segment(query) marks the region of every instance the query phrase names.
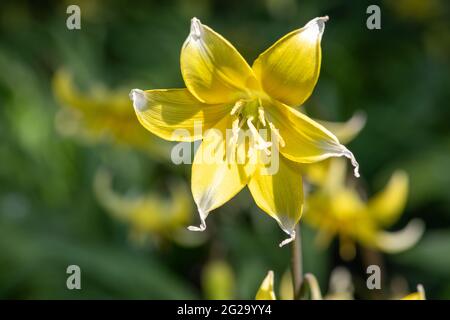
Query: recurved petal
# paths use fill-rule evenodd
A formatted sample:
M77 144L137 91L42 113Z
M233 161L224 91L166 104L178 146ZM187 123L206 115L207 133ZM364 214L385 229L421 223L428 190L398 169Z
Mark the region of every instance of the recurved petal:
M406 250L412 247L419 241L422 236L425 229L424 224L421 220L417 219L413 219L401 230L394 232L381 231L377 235L375 240L376 242L375 244L378 249L384 252L391 253L398 253Z
M384 189L371 198L368 204L369 211L375 220L382 226L389 226L396 222L403 211L407 200L409 180L406 172L398 170L392 175L388 183Z
M267 275L263 281L256 295L255 299L258 300L276 300L276 297L274 291L274 275L273 270L269 271Z
M208 216L209 212L219 207L228 201L247 185L249 174L246 170L246 162L239 159L245 159L245 157L237 157L234 160L227 156L226 128L231 128L231 118L227 117L220 121L216 127L207 131L201 144L195 155L192 167L192 172L191 187L194 199L199 212L201 223L199 227L190 226L188 230L197 231L201 231L205 230L206 226L205 220ZM243 143L238 146L238 152L242 154L245 147Z
M201 139L202 133L207 129L212 127L230 112L230 106L223 104L208 105L200 102L186 89L173 89L149 90L145 91L138 89L133 89L130 93L130 97L133 102L135 111L140 123L148 130L154 134L166 140L173 141L192 141Z
M321 125L295 109L273 100L270 105L266 109L269 120L278 128L280 134L284 140L285 146L280 147L280 151L284 156L293 161L303 163L314 163L332 157L339 157L344 156L350 159L354 167L354 175L359 178L359 166L351 151L339 142L335 135Z
M207 26L202 24L196 17L191 20L191 28L190 33L182 48L180 60L182 76L189 91L199 100L206 103L219 103L230 102L235 100L244 94L247 88L256 88L257 81L251 68L235 48L227 40Z
M277 221L283 231L287 233L290 237L282 242L280 247L294 240L296 235L295 228L302 214L303 202L303 189L301 172L298 164L280 156L278 159L278 170L272 174L271 169L264 165L258 164L256 169L252 176L248 185L250 191L257 205L264 211ZM274 163L271 163L272 168Z
M348 121L344 122L335 122L327 121L315 120L326 128L334 134L338 139L342 143L347 143L354 139L357 136L364 126L366 122L366 114L362 112L356 112Z
M253 69L261 84L264 90L274 98L290 106L297 106L302 104L311 94L317 82L319 76L321 61L321 49L320 45L326 22L329 17L320 17L312 20L306 24L303 28L292 31L279 40L257 58L253 65Z

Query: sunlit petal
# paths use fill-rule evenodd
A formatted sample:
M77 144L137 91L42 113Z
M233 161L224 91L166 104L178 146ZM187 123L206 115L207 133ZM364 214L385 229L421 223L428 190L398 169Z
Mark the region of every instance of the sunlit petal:
M278 129L285 142L285 146L280 148L280 152L290 160L303 163L311 163L323 160L332 157L339 157L344 156L350 159L354 167L354 172L355 176L359 177L359 166L352 153L344 145L340 144L335 135L319 124L300 112L283 104L276 101L271 101L271 106L265 109L269 119Z
M245 93L247 89L256 88L258 84L251 68L234 47L227 40L207 26L202 24L197 18L193 18L191 22L191 31L183 46L180 59L182 76L189 91L199 100L208 103L222 103L234 101Z
M221 119L230 112L230 105L207 105L200 102L185 89L153 90L144 91L139 89L133 89L130 94L136 114L141 124L148 130L154 134L164 139L172 141L193 141L201 138L203 132L207 129L212 127Z
M306 24L303 28L290 32L279 40L257 58L253 65L253 69L260 81L264 90L272 97L290 106L297 106L302 104L311 94L315 86L319 76L321 61L321 50L320 43L328 17L320 17L312 20Z
M263 165L259 165L251 178L248 186L253 197L258 206L276 220L280 226L290 237L281 243L280 246L290 242L295 239L295 227L301 217L303 205L303 194L302 175L297 163L288 160L280 155L278 171L274 174L268 174L268 168Z
M231 127L231 118L226 117L217 124L216 128L208 130L200 146L195 155L192 167L192 174L191 187L194 199L197 205L201 222L199 227L188 227L193 231L201 231L205 230L206 226L205 220L209 212L219 207L236 195L247 183L249 178L249 174L246 170L245 162L240 164L238 157L233 161L228 161L225 134L225 129ZM243 144L238 146L238 151L242 151Z

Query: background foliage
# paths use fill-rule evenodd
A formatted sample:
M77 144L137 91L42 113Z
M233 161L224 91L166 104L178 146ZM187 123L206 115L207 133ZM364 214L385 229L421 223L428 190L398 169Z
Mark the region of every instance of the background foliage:
M278 244L284 235L270 218L262 214L245 191L209 217L209 239L197 245L185 245L167 240L139 242L130 239L128 226L110 216L99 204L93 192L93 180L98 167L106 167L114 176L115 188L123 193L138 194L152 191L165 196L170 179L189 181L190 166L175 166L126 144L94 143L62 135L58 129L58 112L61 108L52 91L51 80L56 71L63 67L71 71L81 89L85 90L98 83L127 92L131 88L162 88L183 86L179 68L180 48L189 31L189 18L196 16L222 34L250 61L282 35L303 25L313 17L328 14L330 18L322 43L323 56L321 77L313 95L306 104L307 111L315 117L334 121L347 119L357 110L364 110L368 117L367 125L350 146L361 166L361 181L370 194L380 189L394 169L403 168L410 174L411 190L406 211L399 225L417 216L426 222L426 233L416 247L404 253L385 257L388 278L402 276L412 288L418 283L423 283L430 298L450 298L450 129L449 124L450 30L448 1L388 0L379 2L382 12L382 30L366 29L366 8L374 1L299 1L289 0L211 1L86 1L61 2L1 1L0 13L0 298L196 298L215 297L205 282L205 269L212 260L227 261L228 267L220 265L219 274L233 280L232 296L252 299L267 270L274 269L277 283L288 267L289 248L278 249ZM326 291L329 274L335 266L344 265L352 271L355 282L364 281L364 271L359 256L351 263L340 261L336 245L321 251L314 246L312 230L302 225L305 269L315 274ZM82 291L66 290L66 266L76 264L82 268ZM67 4L79 4L82 15L82 30L72 32L66 28Z

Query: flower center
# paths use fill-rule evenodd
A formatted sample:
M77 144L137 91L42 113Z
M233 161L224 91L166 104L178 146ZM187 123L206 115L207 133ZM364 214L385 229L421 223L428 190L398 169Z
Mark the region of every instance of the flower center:
M285 142L275 125L267 119L262 102L260 98L246 100L242 99L238 100L234 105L230 113L231 116L234 117L232 125L232 143L235 148L238 144L239 134L244 128L250 136L250 142L248 156L251 157L256 151L260 150L264 151L266 155L271 155L271 148L274 142L279 142L282 148L285 146ZM266 140L271 137L270 141Z

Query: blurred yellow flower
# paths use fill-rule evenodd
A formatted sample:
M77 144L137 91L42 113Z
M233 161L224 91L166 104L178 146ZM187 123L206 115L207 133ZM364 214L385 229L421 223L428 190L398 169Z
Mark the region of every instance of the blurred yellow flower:
M235 298L235 276L231 267L229 264L222 260L213 260L207 264L203 270L202 275L202 285L205 296L206 299L213 300L229 300Z
M210 212L227 202L247 185L257 205L277 221L280 226L289 236L281 245L288 243L295 238L295 226L301 217L303 200L302 180L300 163L312 163L332 157L349 157L355 167L355 175L359 175L357 163L352 153L327 129L294 108L304 103L311 94L318 79L321 62L321 40L328 17L320 17L310 21L302 28L288 33L258 57L251 68L229 41L195 18L192 19L190 33L181 50L181 72L187 89L146 90L134 89L130 94L139 121L145 128L164 139L172 141L188 141L203 140L195 156L192 168L192 192L202 221L199 227L191 227L190 230L203 231L206 227L205 220ZM276 174L271 174L267 165L267 157L280 152ZM250 140L248 144L242 135L244 130L249 133ZM231 132L229 142L222 139ZM203 160L209 156L210 161Z
M264 279L256 295L255 299L258 300L276 300L276 296L274 290L274 275L273 271L269 271L265 278Z
M89 94L85 94L79 91L75 86L71 74L64 70L60 70L54 75L53 82L53 92L59 102L63 108L58 111L56 118L56 128L61 134L78 137L88 142L92 142L109 141L133 147L146 152L150 156L155 159L166 159L170 149L166 144L161 143L161 140L152 135L148 135L146 131L141 127L135 125L135 115L132 109L130 108L131 104L122 91L109 91L99 86L95 87Z
M191 220L192 208L191 200L187 188L181 183L171 185L171 198L163 197L156 193L150 193L144 196L127 197L117 194L112 188L111 176L103 168L97 172L94 182L94 190L99 203L114 217L129 224L131 229L132 235L138 240L146 236L156 236L177 241L182 239L185 226Z
M402 171L396 171L392 176L385 189L379 192L368 201L364 201L354 186L346 185L346 163L338 159L332 160L325 183L307 197L307 201L305 205L305 221L309 224L318 229L318 242L322 245L328 244L334 236L338 236L340 241L340 253L343 259L352 259L355 254L355 241L365 247L372 248L391 253L402 251L414 245L420 238L424 230L423 223L418 220L412 220L403 230L396 232L388 232L384 230L394 224L399 218L406 204L408 189L408 175Z
M255 298L257 300L277 300L275 293L274 288L274 275L273 271L269 271L259 288ZM315 276L310 273L304 275L302 286L304 286L302 290L305 295L309 295L311 300L322 300L322 296L318 282ZM292 280L290 272L287 272L283 275L280 287L280 296L282 300L292 300L294 299L292 283Z
M425 291L423 286L419 284L417 287L417 292L412 293L408 295L401 299L402 300L426 300Z

